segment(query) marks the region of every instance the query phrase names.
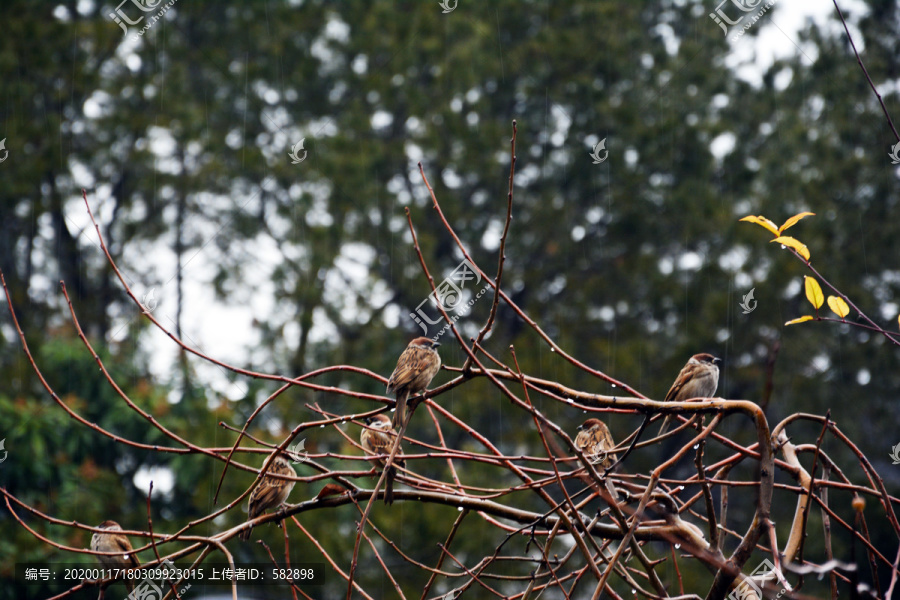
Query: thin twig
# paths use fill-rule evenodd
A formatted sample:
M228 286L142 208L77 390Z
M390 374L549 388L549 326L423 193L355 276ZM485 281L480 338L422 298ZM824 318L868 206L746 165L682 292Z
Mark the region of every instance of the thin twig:
M862 61L845 20L843 13L835 0L833 2L847 35L848 40L853 50L859 64L873 92L877 98L881 106L888 123L896 139L900 142L900 135L895 127L882 98Z

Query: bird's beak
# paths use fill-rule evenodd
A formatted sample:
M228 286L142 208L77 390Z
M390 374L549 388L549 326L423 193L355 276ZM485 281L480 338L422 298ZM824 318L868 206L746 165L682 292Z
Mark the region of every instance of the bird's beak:
M717 358L717 357L713 359L713 363L719 365L717 364L721 364L723 362L721 358Z
M433 348L435 347L439 347L441 345L440 343L436 341L432 341L432 344L431 344Z
M578 426L577 429L578 430L580 431L583 430L584 425L582 424Z

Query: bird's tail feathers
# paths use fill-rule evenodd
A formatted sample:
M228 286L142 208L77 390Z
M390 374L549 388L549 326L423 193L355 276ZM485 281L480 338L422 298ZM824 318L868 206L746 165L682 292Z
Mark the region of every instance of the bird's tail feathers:
M384 501L386 505L391 505L393 502L393 486L394 480L396 476L396 470L392 465L387 471L385 485L385 494Z
M253 527L250 527L245 530L240 532L239 535L240 539L244 541L248 541L250 538Z
M399 392L396 401L396 409L393 417L392 424L395 429L399 430L405 425L407 409L408 392Z
M664 420L658 432L657 437L664 435L668 430L671 426L673 419L673 415L667 415Z

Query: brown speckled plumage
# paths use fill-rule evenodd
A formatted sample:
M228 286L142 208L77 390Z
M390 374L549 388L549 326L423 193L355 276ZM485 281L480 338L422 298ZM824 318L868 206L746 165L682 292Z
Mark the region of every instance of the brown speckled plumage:
M248 520L252 520L264 513L267 509L278 507L286 501L293 487L295 482L277 478L269 477L269 473L290 476L296 476L295 472L289 461L279 454L274 460L262 480L252 492L249 499ZM252 530L251 526L239 534L242 540L249 540ZM271 455L265 461L272 460Z
M586 420L580 427L574 442L576 447L580 449L588 459L605 469L616 461L616 455L609 452L616 446L614 441L607 425L598 419L592 418Z
M390 377L387 386L387 392L396 395L396 409L393 421L394 427L399 430L405 425L407 401L409 397L424 392L431 381L440 369L441 363L440 357L435 349L441 344L425 337L418 337L410 342L399 358L397 365Z

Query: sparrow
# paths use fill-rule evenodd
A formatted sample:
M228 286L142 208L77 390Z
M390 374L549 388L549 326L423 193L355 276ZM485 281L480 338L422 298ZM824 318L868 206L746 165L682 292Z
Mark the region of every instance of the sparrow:
M377 455L388 455L392 452L394 443L397 439L397 433L392 427L391 419L384 414L377 414L366 420L368 427L361 430L360 443L366 452ZM392 465L389 469L386 477L385 504L393 504L393 481L396 475L396 470ZM405 467L405 462L399 455L394 462L401 467ZM384 467L387 461L387 457L375 459L380 466Z
M116 521L107 520L98 525L99 528L109 531L111 533L102 533L96 532L92 535L91 544L91 550L101 552L122 552L122 554L110 555L96 555L104 569L126 569L139 567L140 563L127 536L121 533L122 528ZM134 590L136 580L126 577L123 581L130 591Z
M376 455L386 455L390 453L397 434L392 427L391 419L386 414L378 414L371 417L366 420L367 427L362 429L360 435L360 442L366 452ZM399 456L395 458L395 463L402 467L405 467L405 461ZM383 467L387 460L386 456L377 458L376 462Z
M252 490L249 500L248 520L252 520L264 513L267 509L278 507L286 501L296 482L270 477L269 474L275 474L289 476L296 476L295 472L289 461L279 454L267 471L261 482ZM252 530L252 526L239 533L241 539L245 541L249 540ZM263 463L264 467L272 458L272 454Z
M722 362L722 360L707 353L700 353L691 357L674 382L664 399L665 402L680 402L695 398L709 398L715 393L718 383L719 370L718 363ZM668 415L664 420L657 436L663 435L675 419L675 415Z
M590 418L578 427L579 431L574 442L576 447L582 451L587 459L605 469L616 461L616 455L609 452L616 446L606 424L598 419Z
M389 379L387 386L387 392L396 395L396 409L393 421L394 427L401 431L405 424L407 400L410 396L423 393L440 368L442 362L435 348L441 344L426 337L419 337L412 340L400 356L396 367Z

